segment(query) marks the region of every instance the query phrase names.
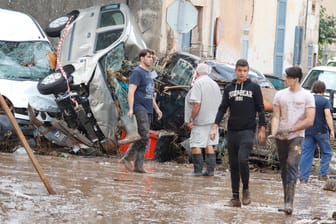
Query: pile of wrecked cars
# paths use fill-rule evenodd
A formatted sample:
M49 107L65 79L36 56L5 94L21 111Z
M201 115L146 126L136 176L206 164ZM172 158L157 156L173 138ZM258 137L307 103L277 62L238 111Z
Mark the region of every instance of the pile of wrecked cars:
M30 120L36 129L38 135L42 136L56 145L71 149L74 153L114 153L139 138L136 128L136 121L127 117L128 106L127 101L127 84L129 73L136 65L138 52L146 46L138 27L126 4L111 4L83 9L75 10L50 22L45 30L46 34L51 37L59 37L60 41L57 51L57 58L55 70L40 78L37 85L38 93L29 96L27 108ZM156 99L158 104L163 112L163 118L158 121L154 115L150 132L155 137L154 151L154 158L159 161L166 161L187 156L189 151L188 142L189 131L184 125L184 98L190 87L195 67L202 59L194 55L186 53L177 52L161 58L156 62L152 74L154 79L157 94ZM211 76L222 88L234 78L234 65L210 60L204 61L212 67ZM274 86L259 72L251 69L249 77L261 85L265 100L266 110L271 111L270 103L275 93ZM222 137L225 132L225 122L223 122ZM221 140L221 146L225 145L225 136Z

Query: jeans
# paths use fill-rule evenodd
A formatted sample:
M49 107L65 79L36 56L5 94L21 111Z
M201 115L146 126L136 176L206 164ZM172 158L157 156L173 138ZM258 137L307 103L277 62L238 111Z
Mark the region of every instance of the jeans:
M292 181L296 183L298 176L299 166L302 146L302 142L303 138L301 137L296 137L296 138L289 140L282 140L276 139L276 143L278 152L279 161L280 163L281 175L283 186L286 186L287 183Z
M134 114L136 118L137 124L138 132L141 137L140 139L134 142L128 150L127 154L132 154L132 151L138 152L139 151L144 151L146 150L149 139L150 126L150 122L152 114L150 114L144 111L135 111Z
M232 193L234 197L239 196L240 180L241 178L243 186L243 190L247 190L249 186L249 179L250 175L248 162L250 153L252 150L254 142L255 132L252 130L244 130L240 131L228 131L228 150L230 167L231 181Z
M317 145L318 145L320 150L321 156L319 174L317 175L322 176L323 176L327 175L329 167L329 165L332 155L332 150L330 145L329 134L328 132L323 134L318 134L311 136L306 136L303 141L303 146L301 158L300 163L300 179L304 180L308 180L311 171L314 154L316 146Z

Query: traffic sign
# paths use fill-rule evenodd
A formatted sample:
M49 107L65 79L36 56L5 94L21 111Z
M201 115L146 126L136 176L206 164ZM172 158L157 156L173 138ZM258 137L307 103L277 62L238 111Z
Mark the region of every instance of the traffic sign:
M197 25L197 22L198 12L194 5L190 2L185 0L175 0L175 2L167 8L167 20L168 24L172 27L173 30L179 33L187 33Z

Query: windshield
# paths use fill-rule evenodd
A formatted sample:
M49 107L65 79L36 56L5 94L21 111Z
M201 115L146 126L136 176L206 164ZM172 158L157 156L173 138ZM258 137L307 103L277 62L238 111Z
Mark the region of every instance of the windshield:
M302 86L303 88L308 89L310 90L312 86L313 83L318 80L323 81L326 85L326 89L331 89L335 90L336 88L336 72L332 71L314 70L307 76L307 77Z
M125 57L125 48L124 43L120 43L119 45L114 48L103 57L100 62L102 65L106 74L108 82L109 82L109 86L113 94L116 98L117 104L121 110L121 114L120 115L128 113L128 103L127 98L128 87L126 81L127 80L123 73L123 65Z
M194 69L192 65L187 61L183 59L179 59L175 66L173 67L171 71L168 72L168 76L170 77L170 81L176 85L190 85L194 73Z
M52 71L48 59L47 54L52 51L49 43L44 41L30 42L18 42L0 41L0 79L19 80L30 80L37 81L42 78L46 77Z

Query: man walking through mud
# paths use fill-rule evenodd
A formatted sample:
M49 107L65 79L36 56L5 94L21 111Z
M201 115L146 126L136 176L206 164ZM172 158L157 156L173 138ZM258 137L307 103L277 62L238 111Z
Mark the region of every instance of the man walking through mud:
M190 146L192 150L192 158L194 169L193 176L214 176L214 171L216 163L216 157L213 146L218 144L218 135L214 138L210 140L210 133L216 114L218 108L221 101L221 93L218 84L208 76L211 68L206 63L200 63L195 70L195 81L185 100L185 121L191 130L190 139ZM203 159L202 148L205 148L207 170L202 174L203 163Z
M333 120L331 112L332 108L330 100L324 97L326 90L326 86L324 82L318 80L313 83L312 88L312 93L314 94L315 104L315 118L313 126L305 130L305 137L303 141L302 149L302 153L300 163L300 182L307 183L311 171L314 154L317 144L319 148L321 156L320 163L320 167L318 175L319 180L326 181L328 178L327 173L328 175L329 166L332 156L332 150L330 140L334 140L335 137Z
M288 88L279 91L276 94L273 101L273 114L272 123L271 138L275 137L280 165L282 182L284 193L284 208L278 211L284 211L287 215L291 215L293 211L293 203L298 173L298 169L302 146L302 141L304 137L304 130L312 125L313 125L315 114L315 104L313 95L308 91L304 89L299 85L302 78L302 70L298 67L290 67L285 70L285 83Z
M133 69L130 76L128 94L128 100L129 110L128 115L131 119L135 115L137 122L138 131L141 137L141 138L132 144L125 154L121 159L120 162L124 163L125 167L130 171L142 173L146 173L146 171L143 167L145 151L149 140L150 124L151 119L154 107L154 109L158 115L158 119L161 119L162 113L157 104L154 98L154 83L151 74L150 70L153 63L154 51L147 49L143 49L139 54L139 59L140 63L137 67ZM133 171L131 161L133 156L135 156L134 167Z
M255 118L258 112L259 124L258 141L262 144L265 140L265 132L266 122L262 95L260 86L249 79L247 77L249 70L249 63L244 59L239 59L236 63L235 69L236 77L238 77L225 87L221 104L218 110L214 124L211 133L211 138L215 137L219 125L228 108L230 109L230 113L228 121L227 145L228 149L230 168L232 193L231 206L236 207L241 207L240 194L240 179L242 180L243 190L242 192L243 196L242 201L245 206L251 203L249 187L249 166L248 162L250 153L252 150L254 142L257 123Z

